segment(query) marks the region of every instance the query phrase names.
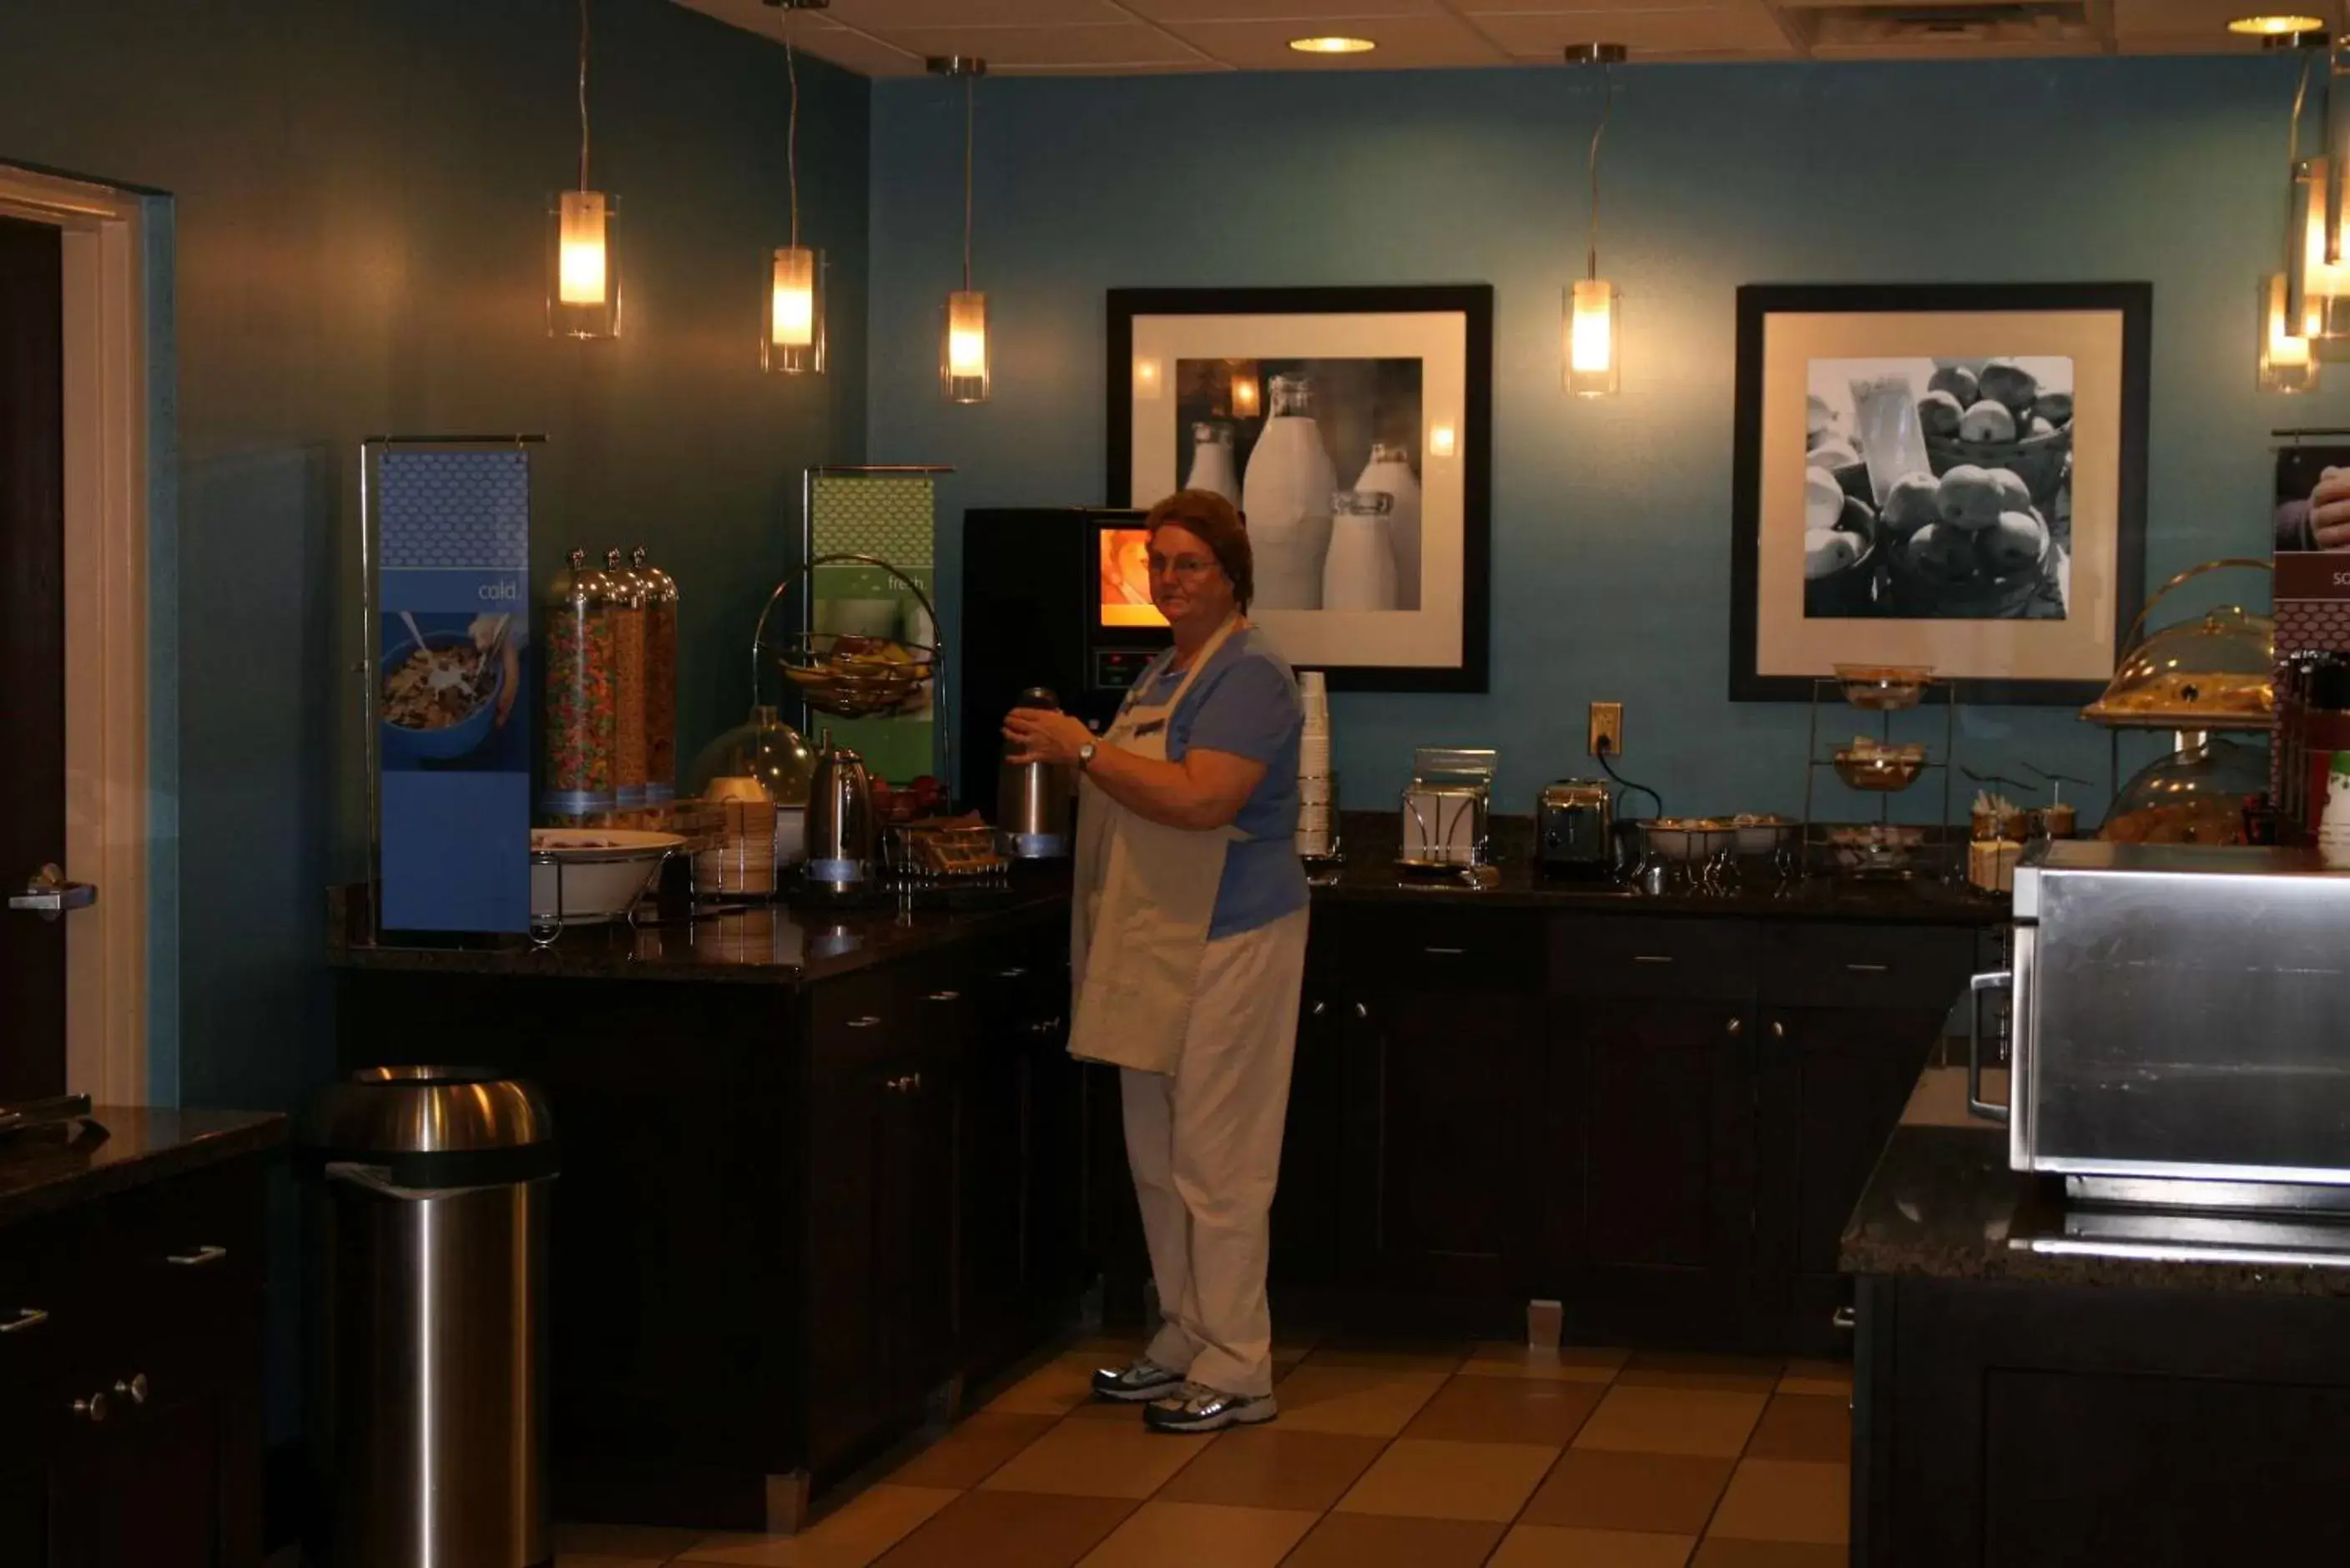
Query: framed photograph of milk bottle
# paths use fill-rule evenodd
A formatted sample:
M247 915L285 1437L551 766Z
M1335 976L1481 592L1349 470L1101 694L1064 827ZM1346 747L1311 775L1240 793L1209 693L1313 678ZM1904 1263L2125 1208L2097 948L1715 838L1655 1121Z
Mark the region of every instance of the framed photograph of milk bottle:
M1112 290L1108 296L1107 504L1145 508L1181 487L1222 493L1243 512L1253 550L1257 596L1250 615L1294 665L1325 671L1333 690L1478 691L1487 691L1492 292L1488 285L1381 287Z
M1732 700L1800 700L1839 665L1929 667L1971 701L2075 704L2097 698L2142 602L2150 286L2142 284L1750 286L1739 290L1737 394L1733 468Z

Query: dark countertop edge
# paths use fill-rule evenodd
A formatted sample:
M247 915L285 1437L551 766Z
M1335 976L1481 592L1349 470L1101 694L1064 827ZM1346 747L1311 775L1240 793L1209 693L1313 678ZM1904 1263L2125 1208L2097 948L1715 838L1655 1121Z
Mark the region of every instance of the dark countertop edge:
M1914 1124L1897 1126L1839 1241L1839 1271L1846 1275L2121 1289L2350 1297L2350 1268L2048 1254L2009 1244L2020 1220L2038 1230L2062 1210L2061 1178L2016 1172L2008 1166L2006 1128ZM1922 1210L1916 1195L1923 1193L1948 1208L1932 1231L1903 1211L1903 1204Z
M282 1114L147 1106L93 1106L90 1118L109 1130L109 1137L78 1151L61 1141L32 1142L47 1135L25 1134L26 1154L0 1162L0 1228L59 1212L233 1159L273 1151L290 1141L291 1121Z
M1505 863L1503 885L1487 890L1407 884L1387 866L1350 867L1335 882L1317 883L1313 891L1316 901L1344 904L1388 904L1460 909L1504 908L1561 913L1591 913L1676 918L1726 918L1960 926L1988 929L2005 923L2011 913L2005 900L1964 898L1953 895L1906 896L1897 884L1885 884L1882 891L1822 879L1807 885L1821 890L1819 896L1776 897L1763 894L1690 896L1632 894L1565 881L1553 885L1514 881ZM1534 875L1520 867L1519 877Z

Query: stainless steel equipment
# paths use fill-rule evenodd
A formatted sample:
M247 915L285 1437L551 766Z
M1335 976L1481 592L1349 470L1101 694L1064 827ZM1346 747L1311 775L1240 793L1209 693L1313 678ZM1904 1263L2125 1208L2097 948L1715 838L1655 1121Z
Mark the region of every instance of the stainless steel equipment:
M822 893L845 894L861 890L870 881L876 836L869 777L859 754L834 744L828 729L819 741L816 768L811 785L805 876L808 885Z
M400 1067L369 1069L326 1090L314 1103L305 1129L306 1158L317 1172L318 1340L326 1364L310 1381L317 1404L309 1425L329 1506L321 1559L342 1568L412 1568L460 1563L488 1568L534 1568L552 1558L545 1466L548 1226L556 1151L550 1112L530 1086L472 1068Z
M1489 749L1415 748L1412 782L1403 790L1399 864L1409 867L1431 869L1484 866L1490 861L1489 810L1497 754Z
M1614 823L1609 788L1603 783L1583 780L1562 780L1546 786L1538 796L1536 817L1536 859L1541 869L1556 875L1598 877L1611 874L1615 854Z
M2350 875L2327 873L2310 850L2048 841L2033 846L2014 873L2012 969L1975 976L1969 1093L1972 1114L2008 1125L2011 1165L2019 1170L2064 1173L2078 1197L2116 1202L2216 1207L2227 1183L2255 1183L2272 1206L2307 1207L2308 1197L2284 1189L2350 1189ZM1986 1104L1981 1093L1983 996L2012 992L2010 1105Z
M997 787L997 835L1003 852L1012 859L1036 860L1064 857L1070 854L1075 797L1074 778L1068 768L1046 763L1014 763L1007 757L1000 765ZM1050 689L1033 686L1020 693L1018 707L1059 711L1059 700Z

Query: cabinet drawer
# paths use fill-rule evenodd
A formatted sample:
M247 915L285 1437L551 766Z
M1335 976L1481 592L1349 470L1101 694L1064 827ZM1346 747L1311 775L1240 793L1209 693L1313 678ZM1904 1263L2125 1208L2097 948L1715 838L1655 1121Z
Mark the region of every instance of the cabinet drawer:
M1975 960L1977 932L1962 928L1784 923L1767 927L1763 937L1762 999L1766 1003L1914 1011L1946 1011L1964 990Z
M816 1078L827 1080L875 1069L909 1052L916 1039L922 994L914 988L910 972L899 965L859 972L818 985L810 996L811 1071Z
M1742 1002L1752 996L1755 981L1754 921L1594 915L1557 917L1550 930L1550 985L1555 994Z
M1531 911L1501 909L1384 911L1375 917L1356 913L1340 939L1347 973L1354 984L1390 991L1444 992L1469 990L1539 992L1543 971L1543 917Z

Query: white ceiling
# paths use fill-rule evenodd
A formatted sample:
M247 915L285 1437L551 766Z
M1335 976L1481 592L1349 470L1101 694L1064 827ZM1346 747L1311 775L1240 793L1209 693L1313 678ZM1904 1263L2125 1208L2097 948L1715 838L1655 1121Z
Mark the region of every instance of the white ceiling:
M1337 70L1450 67L1558 62L1567 43L1602 41L1627 44L1635 61L1969 57L2098 54L2239 53L2260 47L2224 30L2230 17L2258 7L2246 0L832 0L828 9L793 14L794 38L806 50L868 77L920 75L927 56L955 54L981 57L993 74L1149 74L1246 69ZM678 0L681 4L774 39L784 14L760 0ZM1372 38L1379 46L1367 55L1309 57L1286 48L1290 37L1330 32ZM2343 0L2323 0L2303 9L2340 24Z

